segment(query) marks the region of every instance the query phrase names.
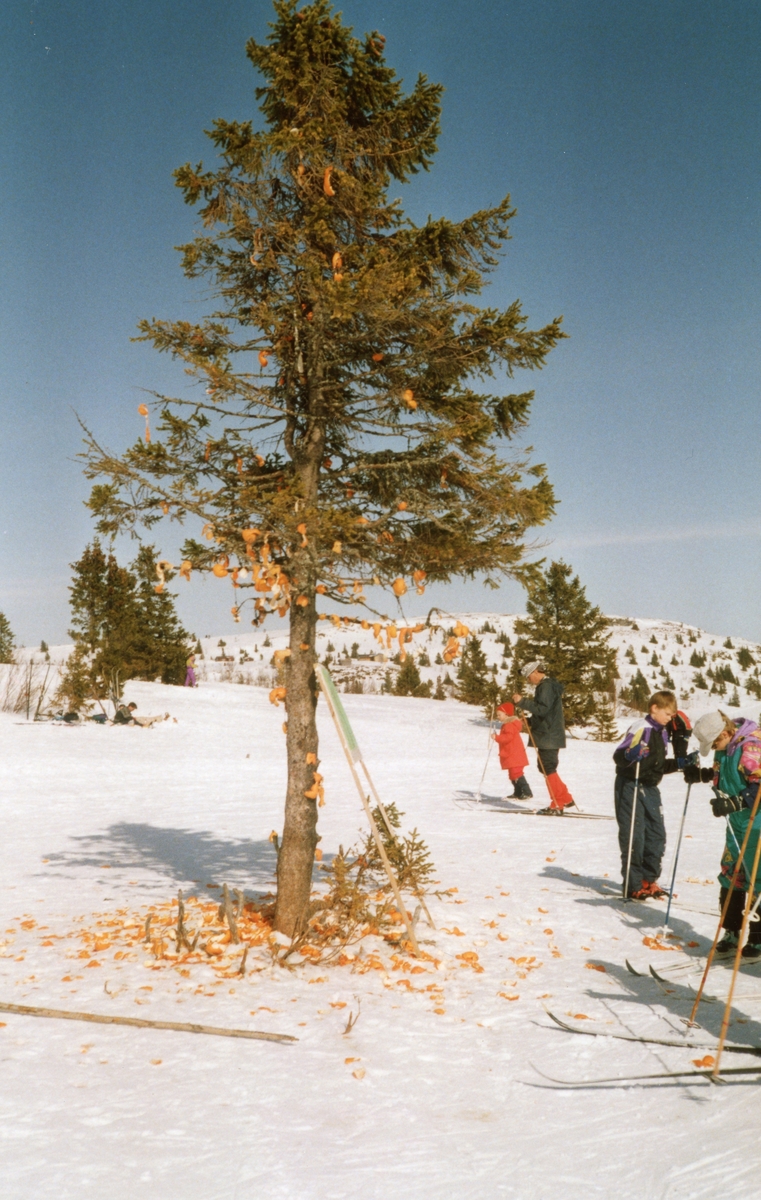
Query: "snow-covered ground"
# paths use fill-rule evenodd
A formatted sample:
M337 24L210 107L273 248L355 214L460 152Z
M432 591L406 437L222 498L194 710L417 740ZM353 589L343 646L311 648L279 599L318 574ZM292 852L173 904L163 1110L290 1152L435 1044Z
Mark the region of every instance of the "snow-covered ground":
M131 682L126 691L142 713L170 711L175 718L149 729L19 723L19 716L0 714L1 808L0 1001L276 1032L298 1036L292 1046L0 1014L0 1196L14 1200L275 1200L526 1198L533 1200L691 1200L758 1196L761 1159L752 1111L756 1082L721 1087L705 1082L568 1091L548 1083L541 1073L568 1080L684 1069L716 1041L723 1005L707 1002L683 1049L576 1036L552 1026L544 1008L588 1028L682 1039L700 963L714 932L723 823L711 817L707 787L693 788L669 940L661 938L664 904L620 904L616 822L508 815L498 807L507 783L491 755L480 810L459 805L478 790L489 736L481 713L460 703L351 694L344 700L382 799L395 802L430 845L442 896L428 900L437 929L417 926L429 958L419 964L380 941L343 966L272 967L264 933L251 924L246 976L236 975L242 947L221 945L178 962L167 933L178 888L184 890L190 934L213 919L221 883L253 895L270 889L276 860L269 833L281 828L285 772L282 718L261 688L206 682L196 691ZM356 841L364 816L323 702L319 717L327 804L319 811L324 857ZM612 746L572 739L560 768L582 809L612 813ZM729 1037L761 1045L761 965L742 969ZM664 779L668 871L686 789L679 776ZM641 972L652 962L674 981L665 986L626 971L626 958ZM719 964L710 977L710 994L725 996L730 970ZM527 775L539 801L542 784L533 762ZM143 942L143 921L153 911L152 942ZM727 1054L726 1066L754 1061Z

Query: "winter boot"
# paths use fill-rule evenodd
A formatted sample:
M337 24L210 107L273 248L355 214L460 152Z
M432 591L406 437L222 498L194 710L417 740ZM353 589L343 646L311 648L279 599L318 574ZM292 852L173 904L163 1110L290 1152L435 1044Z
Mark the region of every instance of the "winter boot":
M533 794L527 781L524 775L522 775L514 781L514 788L513 793L507 798L517 800L528 800L532 798Z
M650 898L655 899L662 899L667 897L668 893L661 888L656 881L651 881L643 880L642 888L647 891Z
M630 891L628 899L643 901L652 898L652 894L644 884L639 889Z
M733 956L736 952L739 941L739 934L735 931L725 930L724 935L717 945L715 952L715 957L720 958Z
M741 958L744 963L753 963L761 961L761 945L754 942L748 941L741 953Z
M563 808L557 806L551 805L537 810L537 815L559 816L563 816Z

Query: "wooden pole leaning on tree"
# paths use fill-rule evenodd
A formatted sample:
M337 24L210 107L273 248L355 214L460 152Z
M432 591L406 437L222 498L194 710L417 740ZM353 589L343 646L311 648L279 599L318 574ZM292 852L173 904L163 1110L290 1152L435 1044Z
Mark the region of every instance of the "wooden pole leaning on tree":
M300 1040L292 1035L216 1027L197 1024L155 1020L36 1007L0 1002L0 1011L21 1015L61 1019L103 1024L167 1030L228 1037L268 1041L286 1044Z
M342 746L370 825L372 836L382 861L393 892L412 947L416 956L420 956L420 951L411 920L407 917L407 912L397 880L388 857L370 807L369 801L356 768L357 762L362 762L362 755L341 700L331 676L326 667L319 663L314 669L335 725Z
M736 951L731 980L721 1027L712 1078L717 1079L719 1075L721 1057L723 1050L729 1023L735 986L740 963L744 939L746 934L753 902L753 894L761 856L761 834L757 838L757 844L749 883L746 892L746 899L741 930ZM748 825L748 831L752 829L753 817ZM756 807L759 802L757 793ZM761 784L758 791L761 792Z
M761 784L759 784L748 824L735 869L732 875L722 907L717 930L707 959L706 964L699 988L689 1018L686 1023L689 1028L694 1024L696 1014L713 960L731 898L738 879L740 870L744 864L744 857L754 820L759 808L761 800Z

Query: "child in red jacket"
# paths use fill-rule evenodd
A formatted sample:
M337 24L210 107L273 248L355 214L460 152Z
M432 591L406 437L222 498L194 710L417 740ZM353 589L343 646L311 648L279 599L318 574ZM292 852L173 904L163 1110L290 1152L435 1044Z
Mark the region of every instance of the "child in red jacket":
M507 770L514 787L513 793L506 798L512 799L525 800L531 799L533 794L523 772L529 761L521 734L523 724L522 720L514 715L514 705L508 701L497 708L497 717L502 723L499 733L493 735L499 749L500 764L503 770Z

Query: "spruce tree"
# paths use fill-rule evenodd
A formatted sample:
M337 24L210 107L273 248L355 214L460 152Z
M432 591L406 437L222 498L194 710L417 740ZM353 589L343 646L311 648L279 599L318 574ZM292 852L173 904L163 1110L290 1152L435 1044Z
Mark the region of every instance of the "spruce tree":
M497 685L489 673L487 661L479 638L472 634L466 641L457 667L457 698L464 703L491 707L497 695Z
M431 697L432 685L430 681L422 682L418 667L412 654L408 653L398 673L394 687L394 694L404 696Z
M182 684L185 678L187 657L193 652L192 639L182 626L175 609L175 596L157 584L157 562L154 547L142 546L131 566L136 582L136 597L140 614L139 630L132 653L130 672L136 678L159 678L163 684Z
M210 136L219 160L212 169L187 164L175 173L187 204L198 206L204 230L182 249L185 274L204 281L219 303L205 321L145 320L140 336L179 361L196 383L178 398L157 394L155 430L121 457L110 455L88 434L87 471L97 482L89 501L102 533L153 525L166 515L204 529L184 543L183 572L212 570L233 585L233 610L261 622L269 611L290 616L290 647L286 683L288 778L274 926L288 935L301 928L307 912L317 837L313 755L317 755L315 627L329 599L348 629L369 585L393 588L395 596L458 576L524 574L525 535L553 513L554 498L543 468L521 454L506 455L500 442L524 431L533 392L492 394L484 389L494 374L539 368L562 335L559 318L532 332L517 300L503 311L473 304L506 241L513 212L509 197L456 223L439 217L416 227L388 191L430 165L438 143L441 89L421 75L407 95L385 60L384 39L375 32L358 40L324 0L297 9L296 0L277 0L268 42L249 41L246 53L262 79L257 94L264 122L215 120Z
M6 616L0 611L0 663L11 663L13 660L13 653L15 646L15 639L9 622Z
M640 712L646 712L648 708L648 701L651 694L651 687L639 668L632 678L629 685L621 688L620 693L620 700L631 708Z
M607 693L603 693L598 698L595 714L594 724L595 732L595 740L601 742L615 742L618 738L618 728L615 719L615 709L610 697Z
M67 664L60 693L71 708L78 708L88 699L104 699L129 678L158 679L166 683L183 682L185 660L190 652L188 636L182 628L174 610L174 596L165 591L157 576L155 551L149 546L142 546L131 568L120 566L112 552L106 553L97 539L72 566L74 572L70 595L72 627L69 631L76 647Z
M578 576L572 576L572 568L561 560L553 563L528 587L527 617L516 620L515 629L518 636L514 662L523 665L534 659L540 660L549 675L565 685L563 705L566 725L587 725L595 710L595 692L608 691L617 676L615 651L609 641L609 623L597 607L590 604ZM524 680L518 690L524 691Z

